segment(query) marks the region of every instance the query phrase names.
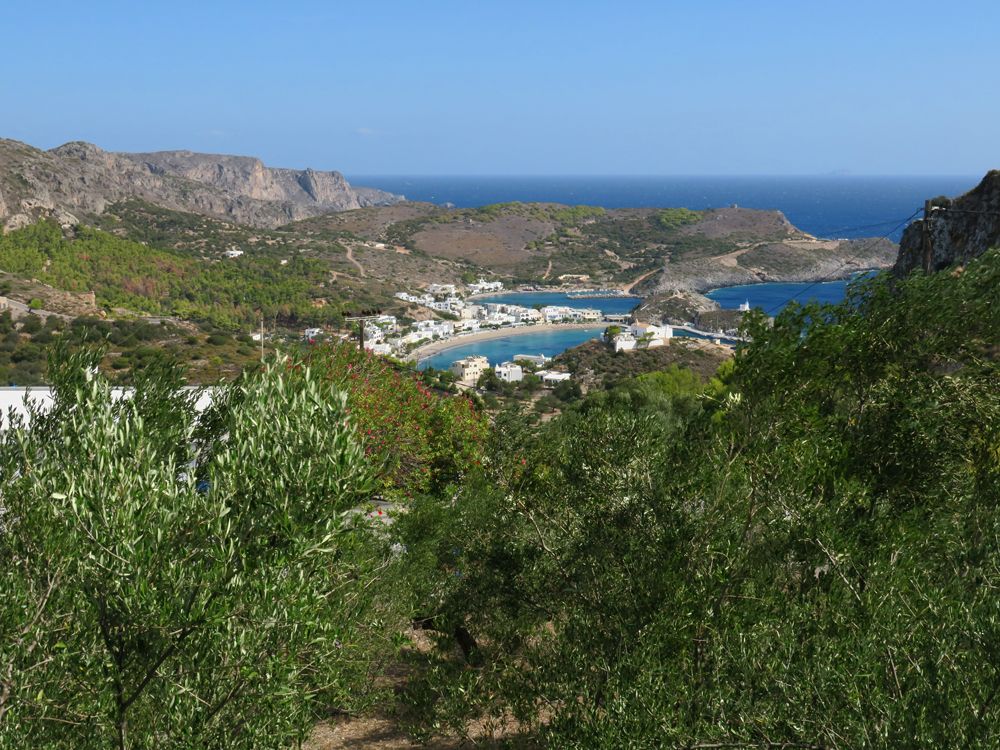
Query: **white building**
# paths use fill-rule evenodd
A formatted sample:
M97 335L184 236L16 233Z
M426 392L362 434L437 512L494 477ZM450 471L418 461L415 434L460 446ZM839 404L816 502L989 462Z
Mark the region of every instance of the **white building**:
M543 365L551 359L544 355L516 354L513 358L514 363L522 361L539 366Z
M630 351L636 349L636 338L629 333L621 333L614 336L612 340L612 345L615 352L616 353L623 351Z
M452 363L450 370L460 381L473 384L476 383L485 370L489 368L489 363L487 358L483 356L471 356L456 361Z
M576 311L578 320L585 322L600 322L603 318L603 314L600 309L588 308L581 308Z
M454 284L430 284L427 288L428 292L433 295L443 295L454 296L456 293L456 288Z
M307 341L313 341L319 338L323 333L322 328L306 328L303 333L303 339Z
M224 256L228 258L236 258L241 256L245 253L241 250L235 249L231 249L224 252Z
M364 330L364 336L366 343L377 343L381 341L385 338L385 331L381 328L377 326L366 324Z
M673 337L673 328L668 325L658 326L645 323L636 323L628 327L629 333L637 339L641 339L645 338L649 340L656 339L666 340Z
M523 381L523 370L521 366L511 362L504 362L496 367L494 371L500 381L511 383Z
M570 373L551 371L538 371L537 375L541 378L543 386L550 387L554 387L560 383L571 380L572 377Z
M449 337L453 335L454 331L454 323L449 321L425 320L423 321L417 321L414 325L414 329L419 332L428 336Z
M365 348L375 354L385 356L393 353L393 347L387 343L370 343L366 341Z
M394 332L398 329L398 325L396 317L391 315L379 315L374 322L375 324L388 332Z
M744 301L746 302L740 304L738 308L740 312L746 312L750 310L750 305L748 300Z
M475 294L490 292L497 292L503 290L503 283L499 281L486 281L481 278L476 282L467 285L470 293Z
M480 328L480 324L477 320L463 319L453 323L455 332L477 332Z
M533 324L542 321L542 314L537 310L530 308L519 307L514 314L517 322L524 324Z

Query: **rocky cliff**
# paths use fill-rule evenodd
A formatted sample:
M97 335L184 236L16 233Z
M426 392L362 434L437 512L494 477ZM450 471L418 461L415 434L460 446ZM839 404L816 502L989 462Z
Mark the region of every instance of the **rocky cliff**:
M135 197L169 208L205 214L253 226L272 227L312 216L375 205L391 205L403 197L370 188L353 188L339 172L269 168L254 157L212 155L181 151L134 154L108 152L85 142L72 142L46 152L16 141L0 139L0 226L10 229L33 221L41 215L51 216L63 223L75 223L77 214L100 214L112 202Z
M924 229L926 225L930 243L930 270L940 270L954 264L962 264L994 247L1000 246L1000 170L991 170L976 188L957 198L938 197L932 200L932 209L928 218L911 223L906 229L901 239L898 256L892 271L896 276L903 276L923 267L924 249Z

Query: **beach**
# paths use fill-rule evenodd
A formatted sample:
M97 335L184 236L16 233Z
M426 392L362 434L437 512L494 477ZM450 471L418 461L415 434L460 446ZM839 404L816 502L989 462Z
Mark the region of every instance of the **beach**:
M436 341L425 344L415 349L406 356L407 361L417 362L450 349L472 343L533 333L540 333L565 330L581 330L599 328L602 324L598 322L587 323L559 323L541 324L519 327L508 327L455 336L449 339Z

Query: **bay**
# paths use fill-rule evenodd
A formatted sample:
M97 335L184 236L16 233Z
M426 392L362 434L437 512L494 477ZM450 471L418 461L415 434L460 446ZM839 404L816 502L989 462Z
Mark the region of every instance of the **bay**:
M487 356L492 366L511 359L518 354L554 356L568 349L595 338L599 338L603 334L604 325L586 329L572 328L541 331L522 331L500 338L459 344L420 361L419 369L430 367L438 369L447 369L455 360L474 355Z

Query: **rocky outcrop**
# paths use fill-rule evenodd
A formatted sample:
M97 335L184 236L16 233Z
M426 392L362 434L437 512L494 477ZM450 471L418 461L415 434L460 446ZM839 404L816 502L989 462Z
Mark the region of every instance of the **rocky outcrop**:
M0 140L0 222L13 213L26 213L33 219L50 212L58 212L61 223L82 213L100 214L112 203L129 198L142 199L163 207L204 214L253 226L272 227L312 216L375 205L392 205L403 197L370 188L355 189L340 173L309 170L271 169L254 157L225 156L178 151L137 154L107 152L90 143L72 142L46 152L15 141Z
M930 247L929 270L935 271L957 264L963 264L992 248L1000 246L1000 170L991 170L976 188L957 198L938 197L931 201L932 208L928 217L912 223L906 228L901 239L898 257L893 268L894 275L902 277L917 269L923 268L925 251L924 238L925 226Z

